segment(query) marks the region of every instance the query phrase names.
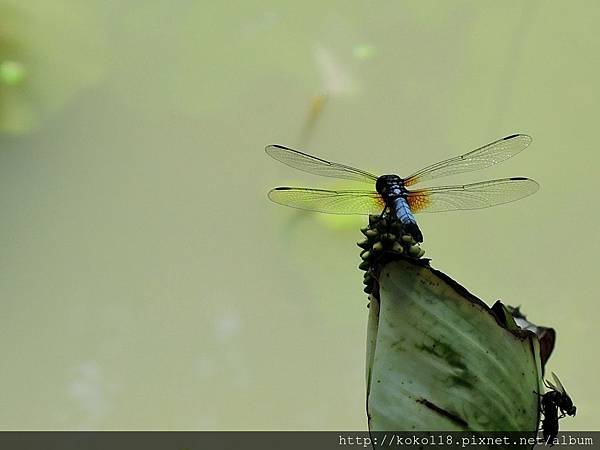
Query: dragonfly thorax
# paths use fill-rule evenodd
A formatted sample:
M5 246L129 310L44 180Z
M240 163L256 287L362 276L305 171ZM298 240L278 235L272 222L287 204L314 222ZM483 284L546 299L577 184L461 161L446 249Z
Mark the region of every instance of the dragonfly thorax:
M397 198L406 194L407 192L402 179L397 175L383 175L377 178L376 185L376 189L379 194L385 199Z

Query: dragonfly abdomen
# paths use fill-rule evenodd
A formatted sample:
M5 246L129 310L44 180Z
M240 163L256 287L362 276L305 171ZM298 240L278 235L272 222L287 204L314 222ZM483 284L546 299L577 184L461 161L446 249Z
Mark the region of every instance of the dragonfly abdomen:
M412 235L414 239L418 242L423 242L423 237L412 212L405 198L400 196L393 199L394 212L397 218L401 221L405 228L408 233Z

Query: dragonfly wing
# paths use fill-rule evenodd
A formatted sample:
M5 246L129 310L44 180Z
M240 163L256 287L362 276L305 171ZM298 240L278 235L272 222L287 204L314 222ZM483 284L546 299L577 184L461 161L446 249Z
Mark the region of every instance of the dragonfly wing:
M556 390L564 394L566 394L566 391L564 387L558 377L554 372L551 372L551 374L556 384L557 385L553 388Z
M559 388L551 382L548 380L544 380L544 383L547 388L550 389L554 390L558 392L561 392Z
M266 153L275 159L293 168L317 175L335 178L347 179L372 184L377 180L377 176L353 167L329 161L319 158L279 145L270 145L265 148Z
M403 181L408 186L421 182L431 180L442 177L486 168L499 163L515 155L525 149L533 140L530 136L522 134L515 134L496 141L477 149L463 155L445 160L429 166L415 173Z
M377 192L354 190L349 190L337 191L305 188L279 187L270 191L268 195L271 200L276 203L295 208L333 214L380 214L383 210L385 206L382 198Z
M464 185L437 187L412 191L407 195L407 200L413 212L438 212L456 210L467 210L485 208L518 200L533 194L539 189L538 183L528 178L516 177L488 181Z

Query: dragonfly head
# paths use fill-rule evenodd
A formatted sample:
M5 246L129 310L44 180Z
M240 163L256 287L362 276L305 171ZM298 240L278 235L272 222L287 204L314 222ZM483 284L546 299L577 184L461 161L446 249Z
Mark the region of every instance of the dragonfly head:
M376 191L380 194L385 198L391 196L396 196L401 194L403 186L402 180L399 176L395 175L383 175L377 178L376 185Z

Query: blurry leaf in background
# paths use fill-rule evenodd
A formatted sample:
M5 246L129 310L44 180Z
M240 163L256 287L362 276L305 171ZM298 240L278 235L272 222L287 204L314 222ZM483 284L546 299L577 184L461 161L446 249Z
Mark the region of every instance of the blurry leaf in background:
M7 61L0 62L0 82L9 86L16 86L20 84L24 80L25 76L25 70L22 64L18 62L14 61Z
M300 136L299 141L299 146L303 148L307 146L318 122L323 115L323 111L328 98L327 94L317 94L311 98Z
M331 229L338 230L355 230L358 228L365 226L367 220L365 215L342 215L322 214L318 214L317 218L321 224Z
M319 46L315 49L314 56L318 70L321 74L322 84L326 93L334 97L346 95L353 95L359 91L358 82L341 62L329 50L322 46Z
M22 134L37 126L46 116L59 110L82 90L100 82L105 75L107 60L107 44L99 14L89 4L68 0L49 2L37 0L22 2L7 0L0 7L0 133Z
M353 54L354 58L358 60L365 61L371 59L376 56L377 52L376 48L374 46L366 44L358 44L353 49Z

